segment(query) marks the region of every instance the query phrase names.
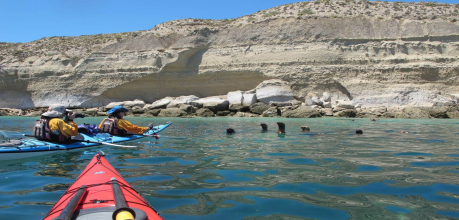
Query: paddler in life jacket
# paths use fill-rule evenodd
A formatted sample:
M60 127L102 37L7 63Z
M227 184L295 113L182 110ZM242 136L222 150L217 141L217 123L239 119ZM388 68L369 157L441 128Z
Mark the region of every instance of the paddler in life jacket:
M149 124L148 127L142 127L134 125L128 121L122 118L125 116L125 112L128 112L128 109L124 108L121 106L115 106L107 112L109 114L107 118L102 121L99 126L100 132L104 133L108 133L119 136L124 136L128 134L128 132L135 134L143 134L148 130L153 128L153 123Z
M43 140L57 142L65 142L70 140L72 136L78 136L78 126L73 121L75 117L75 113L68 110L62 105L50 105L47 112L43 113L41 119L36 121L33 131L34 136L38 139ZM65 116L64 121L62 118Z

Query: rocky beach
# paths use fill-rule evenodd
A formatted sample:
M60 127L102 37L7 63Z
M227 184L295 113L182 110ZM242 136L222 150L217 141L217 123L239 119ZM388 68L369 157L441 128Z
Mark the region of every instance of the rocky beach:
M298 118L324 117L401 118L459 118L458 96L459 52L459 4L447 4L426 2L412 3L354 0L322 0L283 5L234 19L217 20L189 19L169 21L144 31L72 37L51 37L25 43L0 43L0 115L38 116L51 104L59 103L90 116L102 116L115 105L122 105L131 110L130 115L150 117L275 117Z

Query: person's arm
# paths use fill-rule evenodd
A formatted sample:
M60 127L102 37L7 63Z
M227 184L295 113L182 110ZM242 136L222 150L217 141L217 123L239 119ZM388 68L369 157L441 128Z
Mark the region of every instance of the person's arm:
M118 127L123 129L129 132L137 134L143 134L147 129L148 131L149 127L142 127L134 125L126 120L122 119L119 119L118 122Z
M102 127L103 123L105 120L106 119L102 120L98 127L100 130Z
M72 121L71 121L67 123L65 122L61 119L52 119L54 120L50 120L49 125L51 132L57 130L63 135L67 137L76 136L78 133L78 126Z

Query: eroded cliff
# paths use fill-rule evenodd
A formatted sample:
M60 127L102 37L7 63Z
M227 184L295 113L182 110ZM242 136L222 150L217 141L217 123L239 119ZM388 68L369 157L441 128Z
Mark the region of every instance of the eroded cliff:
M197 19L176 20L161 24L148 31L90 36L46 38L23 44L12 44L4 43L0 45L0 107L23 108L46 106L53 103L61 103L69 106L88 107L103 106L110 102L139 99L150 102L169 96L194 95L201 97L226 94L231 91L253 89L265 79L278 78L289 82L297 99L304 102L308 93L329 92L333 100L348 100L363 107L382 106L393 107L442 105L455 102L459 96L458 86L459 64L459 28L458 15L459 5L426 3L398 3L355 1L341 1L304 2L280 6L236 19L218 21Z

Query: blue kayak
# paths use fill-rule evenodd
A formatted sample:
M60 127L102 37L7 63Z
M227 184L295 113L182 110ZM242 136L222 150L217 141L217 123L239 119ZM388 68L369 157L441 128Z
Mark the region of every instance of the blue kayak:
M90 147L99 146L103 144L110 144L124 142L151 136L162 131L173 123L169 122L165 124L156 126L152 129L141 135L135 134L124 136L113 136L106 134L89 135L84 133L80 133L84 139L80 141L72 141L68 143L58 143L39 140L34 138L15 140L13 140L8 143L4 143L0 145L0 161L26 158L35 156L39 156L62 151L69 150L80 149ZM92 142L100 142L98 143L90 143ZM83 142L88 141L90 142Z

